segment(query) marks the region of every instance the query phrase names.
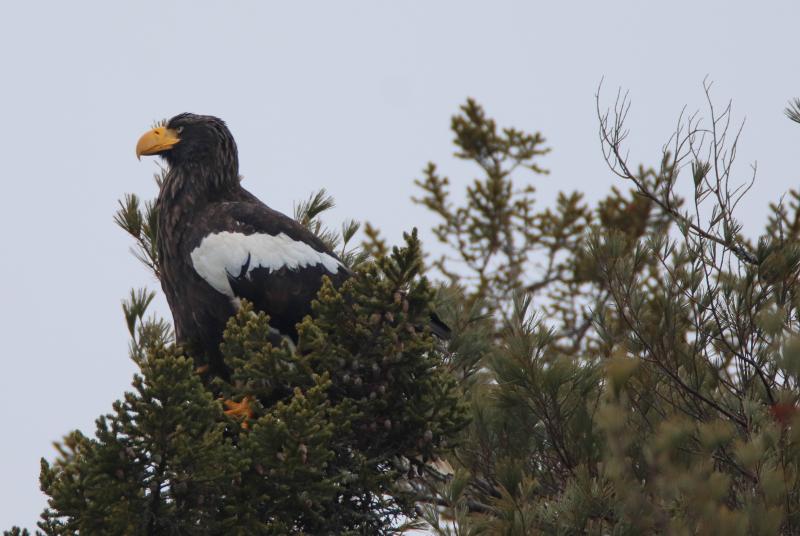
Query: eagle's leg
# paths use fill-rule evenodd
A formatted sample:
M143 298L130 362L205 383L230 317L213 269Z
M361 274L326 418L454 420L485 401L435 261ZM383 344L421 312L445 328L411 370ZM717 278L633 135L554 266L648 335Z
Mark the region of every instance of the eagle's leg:
M227 409L223 412L227 415L234 418L242 420L241 426L245 429L249 428L248 420L254 416L254 412L250 406L251 398L250 395L246 396L238 403L232 400L224 400L223 403Z

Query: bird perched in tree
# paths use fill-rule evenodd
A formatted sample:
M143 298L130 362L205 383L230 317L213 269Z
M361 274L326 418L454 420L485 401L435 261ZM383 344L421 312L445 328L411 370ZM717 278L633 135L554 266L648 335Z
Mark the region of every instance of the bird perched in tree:
M322 284L323 276L328 276L337 287L352 273L317 236L295 220L268 207L240 185L236 142L224 122L216 117L183 113L142 135L136 146L136 155L160 155L170 166L163 182L157 202L157 244L161 283L173 315L176 339L206 358L213 374L225 374L225 369L219 349L225 324L244 298L269 316L271 325L277 332L297 341L296 324L311 312L311 304ZM430 328L441 336L450 330L434 317Z
M228 319L238 308L242 298L270 316L271 327L296 341L296 324L311 311L311 302L321 287L323 275L327 275L338 285L351 273L318 237L298 222L268 207L240 185L237 146L224 121L214 117L184 113L141 135L136 147L136 155L160 155L170 165L156 204L158 217L157 242L161 284L173 315L176 339L205 356L213 372L220 373L224 370L219 351L223 330Z

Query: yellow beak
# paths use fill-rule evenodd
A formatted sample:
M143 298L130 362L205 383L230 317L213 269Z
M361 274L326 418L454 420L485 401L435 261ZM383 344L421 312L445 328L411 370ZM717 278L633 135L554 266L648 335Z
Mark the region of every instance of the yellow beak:
M181 141L175 130L164 127L157 127L143 134L138 141L136 148L136 155L139 160L142 155L153 155L169 149Z

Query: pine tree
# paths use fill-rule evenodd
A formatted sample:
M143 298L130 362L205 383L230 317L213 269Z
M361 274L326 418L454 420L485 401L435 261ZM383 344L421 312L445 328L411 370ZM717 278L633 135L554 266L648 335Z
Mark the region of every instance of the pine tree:
M131 336L130 356L140 368L131 391L113 405L113 412L98 418L93 438L75 430L58 444L59 456L54 462L42 461L40 483L50 502L38 527L46 534L382 534L414 525L415 503L424 490L425 468L443 453L448 439L465 425L465 410L441 343L426 328L434 292L422 273L421 251L416 231L405 236L406 244L373 262L346 246L359 227L346 222L339 237L323 227L317 216L333 204L323 190L296 208L296 217L334 247L337 243L355 275L337 289L327 279L313 306L314 314L300 325L297 346L287 339L278 345L270 334L269 318L246 303L227 325L221 350L231 373L230 382L220 378L204 383L191 358L173 341L169 323L145 314L155 294L144 290L133 292L122 306ZM127 195L115 221L136 239L136 256L158 276L154 205Z
M744 238L735 212L755 177L736 183L734 162L739 132L733 129L730 106L715 108L707 85L709 124L704 126L697 114L682 118L656 169L630 166L625 152L627 97L621 95L607 113L598 105L600 141L611 170L632 187L628 193L614 186L609 196L590 208L579 192L559 194L555 208L536 209L531 186L517 187L525 171L542 174L543 136L498 128L478 104L469 100L452 122L458 158L473 162L483 175L467 187L464 205L454 203L447 180L432 163L425 168L418 201L441 217L434 233L447 249L433 264L452 285L444 294L448 320L455 327L451 350L460 355L460 372L472 418L449 459L456 474L440 480L436 498L423 508L425 517L438 534L795 534L800 532L800 414L797 409L800 353L798 193L791 190L789 203L776 203L764 232L755 242ZM689 181L691 196L686 200L675 192L679 179ZM795 102L787 115L797 121L800 108Z

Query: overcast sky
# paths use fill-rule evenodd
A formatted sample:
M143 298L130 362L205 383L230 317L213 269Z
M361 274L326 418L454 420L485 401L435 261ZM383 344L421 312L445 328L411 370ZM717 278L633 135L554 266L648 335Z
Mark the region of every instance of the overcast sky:
M3 2L0 8L0 151L2 191L0 217L0 359L0 531L14 524L33 527L46 501L38 489L39 457L54 458L53 442L75 427L92 434L95 420L128 388L134 368L127 358L128 337L119 303L131 287L159 286L129 253L130 240L111 222L117 199L128 191L154 198L153 159L135 160L135 140L156 120L187 111L223 117L237 139L245 185L269 205L286 212L317 188L326 187L339 203L327 220L335 225L347 217L372 222L396 243L404 230L419 226L430 250L432 217L410 202L413 181L428 160L437 161L459 190L472 178L472 169L453 161L449 118L468 95L477 98L500 124L541 131L554 151L540 162L552 174L531 178L545 206L559 189L584 191L595 200L615 182L600 156L593 96L602 77L609 100L618 86L630 90L633 105L630 117L632 161L654 164L684 104L691 110L703 107L702 81L707 74L715 83L712 96L721 104L733 98L735 118L747 120L739 155L738 175L746 179L751 162L758 160L758 181L741 214L750 233L762 227L767 203L798 183L800 128L781 115L787 100L800 94L798 2L671 1L537 2L486 1L240 2L183 1L73 2Z

